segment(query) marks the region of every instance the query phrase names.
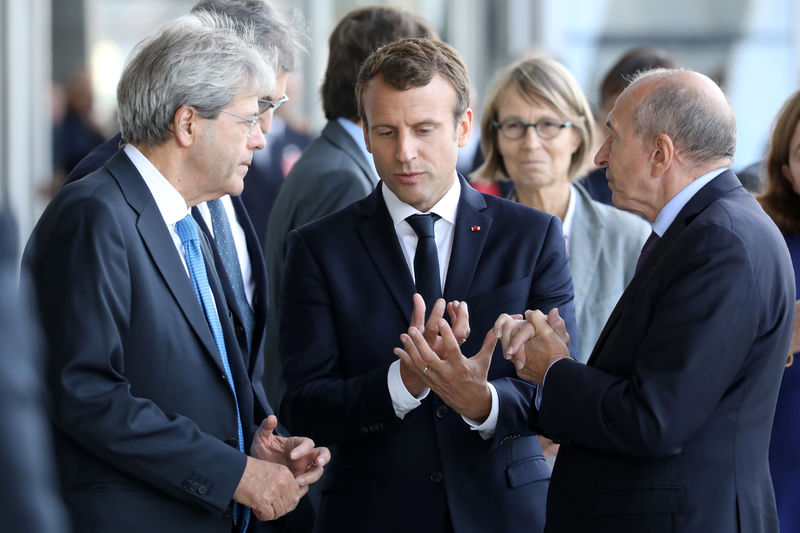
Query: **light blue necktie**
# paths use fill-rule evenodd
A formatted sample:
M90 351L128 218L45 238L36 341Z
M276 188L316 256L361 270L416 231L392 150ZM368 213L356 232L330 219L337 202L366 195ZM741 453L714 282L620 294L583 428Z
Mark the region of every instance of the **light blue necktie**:
M229 363L221 324L209 284L204 260L200 245L198 228L191 214L176 222L175 228L184 248L186 262L194 289L205 315L220 355L227 379L235 400L237 415L238 445L239 451L244 452L244 439L240 413L233 379ZM246 531L250 516L250 509L234 501L234 524L241 524L240 531Z
M227 276L231 284L236 300L236 305L240 313L245 331L248 353L251 353L253 335L255 320L253 311L247 300L244 286L242 273L237 252L225 208L220 199L216 199L207 202L210 211L215 242Z

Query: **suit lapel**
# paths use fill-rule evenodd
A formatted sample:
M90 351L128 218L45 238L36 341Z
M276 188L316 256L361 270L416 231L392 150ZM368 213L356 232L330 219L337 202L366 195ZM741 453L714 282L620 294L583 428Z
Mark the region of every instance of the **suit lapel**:
M223 370L222 363L211 332L190 280L176 250L171 236L149 190L136 169L121 150L107 164L108 171L113 175L129 204L138 214L137 229L154 262L187 320L219 368Z
M581 316L583 309L589 298L588 290L596 271L596 266L600 256L601 244L604 240L605 228L601 220L596 214L587 195L577 187L573 187L573 192L576 196L575 211L569 237L569 244L570 264L578 264L583 266L579 270L572 269L574 296L576 304L576 316Z
M403 314L410 317L413 305L411 296L415 291L415 287L397 238L393 223L383 200L381 192L382 183L362 202L362 212L363 218L358 224L357 230L367 253L370 257L379 273Z
M641 288L645 286L647 281L664 256L674 245L685 228L705 209L724 194L740 187L741 183L732 171L728 170L713 179L698 191L681 210L653 250L649 254L634 276L618 302L604 327L587 364L592 364L606 338L626 306L635 300Z
M445 284L444 297L446 301L465 300L472 283L483 249L487 241L493 218L482 212L486 207L486 203L480 193L474 190L460 175L461 191L455 223L452 249Z

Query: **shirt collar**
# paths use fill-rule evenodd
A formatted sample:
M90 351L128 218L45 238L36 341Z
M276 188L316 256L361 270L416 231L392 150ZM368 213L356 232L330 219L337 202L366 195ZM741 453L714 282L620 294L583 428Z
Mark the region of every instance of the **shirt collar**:
M694 180L671 199L662 209L657 216L652 229L661 238L683 208L697 192L714 178L727 170L727 166L710 171Z
M461 191L461 186L460 179L456 176L453 184L450 188L444 195L428 212L437 214L443 219L454 225ZM402 222L409 216L422 213L410 205L403 202L383 183L381 183L381 191L386 205L395 227Z
M363 153L366 159L373 168L374 170L374 163L372 155L367 149L363 129L361 126L345 118L340 117L335 120L344 129L355 142Z
M129 143L124 146L124 151L138 171L150 191L165 222L169 227L186 216L190 212L185 200L173 186L143 154L135 147Z

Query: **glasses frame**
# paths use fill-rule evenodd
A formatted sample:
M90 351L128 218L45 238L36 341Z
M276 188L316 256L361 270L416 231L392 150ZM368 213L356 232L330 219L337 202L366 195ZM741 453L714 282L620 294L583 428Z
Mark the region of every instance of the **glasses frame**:
M266 98L262 98L258 100L259 108L259 114L263 114L271 109L276 110L289 101L288 95L284 95L275 101L272 101Z
M220 110L220 112L239 119L243 120L249 124L247 135L249 138L253 132L256 127L260 126L258 119L254 119L247 118L237 114L223 110Z
M532 127L541 140L548 140L557 137L564 128L571 127L574 125L572 121L560 122L554 119L548 118L541 119L537 122L527 122L521 119L514 117L509 117L500 122L493 120L492 123L499 133L509 140L519 140L524 138L527 134L528 128ZM543 135L539 128L539 124L543 122L543 121L554 122L560 127L552 136L547 136ZM522 134L518 137L509 136L503 129L503 125L510 122L517 123L523 127Z

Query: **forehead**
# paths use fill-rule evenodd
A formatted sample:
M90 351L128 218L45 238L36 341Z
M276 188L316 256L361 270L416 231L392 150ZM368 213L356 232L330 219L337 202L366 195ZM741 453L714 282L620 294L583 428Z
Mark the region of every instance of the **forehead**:
M403 120L408 121L432 119L447 116L451 116L455 105L456 93L452 85L445 79L439 75L435 75L427 85L420 87L414 87L404 90L399 90L384 81L381 75L369 81L364 91L364 110L370 123L391 122L395 120Z
M528 93L523 93L515 84L509 84L499 93L497 103L498 112L507 108L515 110L530 110L545 113L551 116L561 114L561 110L551 105L538 96Z

